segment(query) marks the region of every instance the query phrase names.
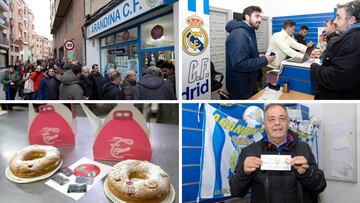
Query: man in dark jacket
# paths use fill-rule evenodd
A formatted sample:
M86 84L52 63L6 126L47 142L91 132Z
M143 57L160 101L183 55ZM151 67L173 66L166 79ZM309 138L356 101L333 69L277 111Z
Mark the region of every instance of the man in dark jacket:
M313 46L313 43L311 42L308 44L307 45L306 39L307 38L305 38L308 33L309 29L307 26L303 25L304 26L301 26L299 31L298 33L294 35L294 37L297 42L306 46Z
M49 96L49 100L59 100L59 91L61 82L60 81L63 76L64 72L61 68L57 67L53 70L55 71L55 75L52 82L49 86L48 88Z
M54 68L49 68L49 69L42 79L40 81L39 92L38 96L38 100L49 100L49 84L51 80L55 77L55 72Z
M102 88L104 85L105 84L109 82L110 82L110 75L114 72L116 72L116 69L114 68L113 67L111 64L108 64L105 68L106 72L104 74L103 80L102 80L100 85L101 89L100 90L101 94L100 94L102 97L103 90Z
M135 71L133 70L129 70L126 75L125 78L125 79L122 84L122 89L125 101L126 100L133 100L134 98L134 94L137 77L137 75Z
M81 72L82 69L80 65L76 64L72 64L69 66L70 70L66 71L61 79L60 78L61 83L59 92L60 96L60 100L81 100L85 99L84 94L84 92L80 84L81 82L79 78L80 78Z
M251 202L272 203L280 202L285 203L316 203L319 195L326 187L326 183L323 172L318 168L314 157L308 144L298 141L297 135L288 131L289 123L290 123L286 107L282 104L270 104L265 107L264 125L267 136L263 139L244 148L239 156L234 175L230 180L231 195L238 197L244 197L251 187ZM287 162L291 166L291 170L261 170L262 161L260 157L265 154L276 155L291 155L291 159Z
M335 26L334 20L328 20L330 21L326 21L326 26L324 32L325 32L327 45L326 48L329 49L340 37L336 29L336 24Z
M251 97L254 89L261 73L261 69L274 60L275 56L266 55L266 56L259 57L256 38L255 29L258 29L261 22L261 17L260 15L262 11L260 7L255 6L251 6L244 9L243 14L243 21L240 22L232 19L226 26L226 31L230 34L226 41L226 86L231 99L247 99Z
M335 22L338 30L342 33L340 38L327 50L327 54L324 56L323 65L315 64L315 63L311 65L311 80L317 85L315 99L360 99L360 56L360 0L356 0L337 7L337 16Z
M329 50L336 41L339 40L340 36L337 31L336 26L334 22L334 20L329 20L325 22L326 27L325 28L324 33L326 37L326 45L325 49L322 54L322 58L327 57L329 53Z
M152 65L144 70L142 79L137 83L135 87L134 98L136 100L177 100L173 91L165 82L163 78L161 69Z
M102 88L103 90L102 99L107 100L119 100L123 99L123 95L120 89L121 79L121 75L119 72L115 71L114 73L113 71L109 77L110 81L104 84Z
M160 68L161 68L162 71L164 75L165 79L165 81L169 87L169 88L173 90L173 91L175 95L176 90L175 71L175 66L170 62L163 62Z
M99 66L96 64L95 63L92 67L92 72L91 70L90 76L94 83L93 94L94 100L99 100L101 97L102 89L101 84L104 78L103 77L99 70Z
M81 74L80 79L81 83L82 81L82 86L84 91L84 95L86 99L90 100L94 100L94 83L90 76L90 71L88 67L84 66L83 65Z
M9 68L4 74L1 79L1 83L3 84L3 89L6 95L6 100L15 100L16 95L19 84L20 84L21 78L20 74L16 71L13 65L10 65Z

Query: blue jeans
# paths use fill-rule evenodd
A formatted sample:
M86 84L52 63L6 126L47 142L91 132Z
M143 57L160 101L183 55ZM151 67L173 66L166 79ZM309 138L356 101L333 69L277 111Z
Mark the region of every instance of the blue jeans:
M35 93L33 92L29 93L24 93L24 100L35 100Z

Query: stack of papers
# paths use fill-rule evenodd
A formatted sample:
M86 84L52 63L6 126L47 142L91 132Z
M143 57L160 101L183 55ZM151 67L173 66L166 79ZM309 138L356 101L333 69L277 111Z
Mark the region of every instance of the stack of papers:
M282 94L282 86L279 91L274 90L269 88L270 87L266 87L264 93L256 100L279 100L279 99Z

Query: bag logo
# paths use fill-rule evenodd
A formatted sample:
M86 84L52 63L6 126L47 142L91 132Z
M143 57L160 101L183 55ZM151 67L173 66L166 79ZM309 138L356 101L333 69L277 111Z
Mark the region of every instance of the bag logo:
M126 139L119 137L115 137L111 140L109 140L109 142L113 142L115 143L111 144L111 156L113 156L115 158L122 158L126 157L122 154L128 152L132 149L131 148L130 146L126 147L122 146L121 142L127 145L132 145L134 144L134 140L130 139ZM132 155L126 154L127 156L131 156Z
M57 143L55 142L60 142L60 140L56 140L59 136L60 129L59 128L55 128L45 127L40 131L40 133L42 136L43 142L48 145L51 145Z

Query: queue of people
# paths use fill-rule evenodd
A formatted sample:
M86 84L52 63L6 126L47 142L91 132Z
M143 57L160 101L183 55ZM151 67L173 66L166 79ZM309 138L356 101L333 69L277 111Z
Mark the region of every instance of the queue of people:
M1 82L6 96L6 100L15 100L17 94L19 99L30 100L135 100L172 100L176 99L174 66L171 62L159 61L158 67L154 66L147 67L143 71L141 80L137 81L137 72L134 70L127 70L125 77L113 67L108 68L104 76L100 73L100 69L97 64L93 64L91 68L84 66L77 62L70 62L65 64L41 61L38 61L35 65L28 62L24 65L19 62L16 63L16 68L11 64L1 77Z

